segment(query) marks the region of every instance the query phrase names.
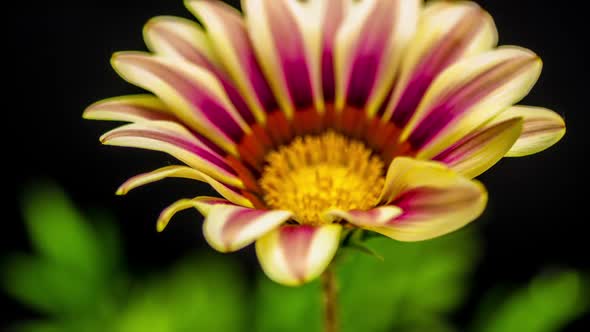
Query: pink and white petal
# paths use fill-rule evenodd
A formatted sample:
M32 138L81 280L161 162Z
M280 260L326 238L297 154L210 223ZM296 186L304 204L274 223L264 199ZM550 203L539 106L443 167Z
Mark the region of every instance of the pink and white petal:
M327 211L323 214L326 220L331 220L340 219L345 220L359 227L370 227L381 226L403 213L403 212L399 207L391 205L387 205L381 206L366 211L356 210L345 211L336 209Z
M172 204L163 210L160 214L157 223L157 231L162 232L166 227L174 215L179 212L191 208L195 208L201 212L202 214L207 215L202 211L208 212L212 207L220 204L225 205L231 204L231 203L223 199L215 197L210 197L203 196L190 199L182 199Z
M103 135L100 139L102 143L108 145L132 147L165 152L175 157L190 166L226 184L240 188L243 188L243 183L235 173L233 169L218 152L213 150L184 127L174 122L160 121L149 121L140 123L130 124L117 128Z
M455 183L444 186L426 186L414 188L405 192L392 203L402 209L403 213L382 226L372 227L365 227L368 229L400 241L421 241L444 235L460 228L479 217L484 210L487 202L487 192L481 183L457 175Z
M397 157L391 163L386 174L386 178L379 201L383 204L389 204L406 191L421 187L435 187L435 188L451 186L463 177L440 162L419 160L407 157Z
M136 175L128 180L119 187L116 193L118 195L124 195L136 188L148 184L159 181L166 178L182 178L196 180L210 184L222 197L237 205L248 207L253 207L253 203L241 194L239 189L222 183L199 171L193 168L185 166L167 166L151 172Z
M137 122L153 120L163 120L172 121L176 119L167 108L157 97L145 94L146 95L134 95L115 97L99 101L91 105L83 112L83 119L100 120L105 120L131 122Z
M325 6L319 12L322 14L315 24L308 23L308 27L321 30L322 38L321 69L322 94L325 102L333 102L335 95L334 57L336 36L340 26L347 14L350 1L334 0L328 0L324 1L318 0L313 1Z
M210 245L215 249L221 252L232 252L241 249L257 240L257 239L283 224L293 216L292 212L280 210L260 210L231 205L216 205L211 208L203 224L203 230L205 238Z
M185 60L208 69L219 64L217 59L211 48L209 40L206 34L196 22L184 18L171 16L159 16L151 19L145 24L143 32L145 43L151 51L158 54L177 59Z
M511 148L520 136L523 129L523 120L519 117L503 120L505 121L491 123L483 128L477 130L459 141L432 159L446 164L447 166L468 178L473 178L481 174L490 168L500 160Z
M559 141L565 135L566 129L565 123L562 117L558 114L546 108L527 106L520 106L516 105L508 109L492 120L492 123L496 123L510 119L519 118L523 118L523 129L520 136L516 142L506 154L506 157L517 157L529 155L540 152L550 147Z
M402 133L400 140L409 142L413 149L418 151L417 159L430 159L491 119L526 95L539 77L542 65L540 60L533 52L520 48L507 46L459 61L442 72L430 87L416 112Z
M337 251L340 241L341 226L337 224L327 224L322 226L299 225L285 225L267 234L256 241L256 252L263 270L269 278L279 283L290 286L300 285L316 278L327 268Z
M368 115L376 113L379 107L391 89L400 61L408 43L414 35L418 20L420 4L420 0L393 0L389 1L373 0L353 2L337 34L334 59L336 79L336 88L335 105L337 110L342 109L345 105L349 105L365 109Z
M428 3L421 14L416 34L410 43L402 61L400 75L396 81L396 87L391 99L384 110L383 121L391 120L398 128L402 128L407 124L433 80L446 68L458 60L490 49L496 45L498 36L492 17L474 2L448 2L438 1Z
M254 115L247 105L235 86L216 58L206 33L193 21L182 18L170 16L161 16L150 19L144 28L144 38L149 49L158 54L175 59L187 61L195 65L205 68L215 75L223 87L227 95L243 119L250 124L254 122Z
M320 83L320 67L322 35L318 29L313 29L324 15L322 11L327 9L326 2L315 1L303 2L284 0L242 0L242 7L245 13L245 19L250 38L262 69L279 103L287 118L292 118L297 109L303 109L315 105L318 110L323 111Z
M124 52L113 55L112 65L122 77L131 83L151 91L157 95L170 109L175 115L190 127L211 140L230 153L237 156L236 144L244 134L250 132L248 125L240 116L230 101L219 81L212 73L207 70L183 61L175 61L162 57L136 52Z
M258 122L262 124L266 124L266 113L275 110L277 106L276 99L271 91L258 63L242 16L236 9L220 1L185 0L185 5L203 24L207 30L207 34L210 40L210 44L213 48L225 70L230 76L253 113Z

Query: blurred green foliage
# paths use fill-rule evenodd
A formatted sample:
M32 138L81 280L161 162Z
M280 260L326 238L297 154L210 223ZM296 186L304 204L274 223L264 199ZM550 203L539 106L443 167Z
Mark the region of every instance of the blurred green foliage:
M9 327L10 331L25 332L91 332L98 331L129 332L252 331L261 332L322 331L322 310L319 281L297 288L286 287L273 283L261 273L252 286L232 257L213 254L186 258L168 271L140 277L130 275L123 263L120 240L112 219L102 213L92 213L87 216L78 211L58 187L47 183L25 194L23 210L35 255L15 254L3 259L0 266L2 288L14 298L43 315L43 319L18 323ZM366 252L377 252L382 260L346 247L338 258L338 271L340 294L340 324L343 332L424 332L456 332L448 317L459 308L469 291L469 280L478 260L477 240L472 232L462 231L435 240L417 243L400 243L380 237L368 239ZM493 290L482 302L479 312L469 332L556 332L588 309L588 279L574 271L562 271L538 276L528 286Z

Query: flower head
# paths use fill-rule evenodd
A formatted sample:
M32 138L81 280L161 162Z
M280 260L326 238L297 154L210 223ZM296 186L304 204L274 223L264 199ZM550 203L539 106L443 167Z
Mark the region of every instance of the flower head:
M498 33L490 16L473 2L421 2L417 0L306 0L243 0L244 15L220 1L188 0L185 5L197 16L204 27L178 17L156 17L145 25L145 40L152 53L132 52L115 53L111 64L124 79L154 94L112 98L90 106L84 113L85 118L132 122L107 133L100 140L105 144L165 151L187 165L169 166L131 178L118 189L121 195L136 187L172 176L207 182L223 197L200 197L180 200L163 211L157 223L161 231L177 211L195 207L205 216L204 235L212 247L223 252L236 251L254 242L262 268L272 280L289 285L301 284L319 276L333 258L346 231L358 228L376 232L400 241L425 240L454 231L480 216L488 200L484 185L473 179L505 156L523 156L547 149L565 134L565 123L556 113L539 107L513 106L527 94L541 73L541 61L532 51L512 46L496 47Z

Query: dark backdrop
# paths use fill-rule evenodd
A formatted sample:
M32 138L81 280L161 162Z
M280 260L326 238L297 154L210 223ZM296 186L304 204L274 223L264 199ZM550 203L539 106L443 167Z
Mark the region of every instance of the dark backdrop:
M10 186L3 188L8 200L5 204L9 214L4 219L0 236L1 252L30 250L19 209L19 194L24 186L43 178L55 179L83 209L97 205L113 211L123 231L130 267L137 271L161 269L188 251L206 247L201 235L199 218L196 213L181 213L163 234L156 233L154 222L161 209L178 198L192 196L207 189L194 187L194 182L172 180L150 186L122 198L114 196L115 188L131 175L156 168L173 159L161 154L129 149L99 146L98 137L114 124L81 120L81 113L87 105L102 98L141 92L119 78L109 66L110 55L116 50L145 50L141 35L142 26L151 16L168 15L191 17L180 0L88 0L69 3L62 1L25 2L26 8L5 8L4 15L10 25L4 33L5 76L4 115L3 164L10 168L4 174ZM532 49L544 60L544 70L540 81L523 103L553 108L566 118L568 133L557 146L544 153L520 159L505 159L481 177L490 192L489 217L478 223L484 238L485 255L477 272L470 303L474 302L495 283L524 283L547 266L564 266L588 271L587 194L586 156L590 131L587 122L587 53L584 48L588 38L584 30L587 24L582 5L567 1L553 1L548 4L533 0L503 1L479 1L494 17L500 33L500 44L516 44ZM2 296L2 314L12 320L30 316L31 312ZM455 319L460 322L469 320L473 308L468 303ZM590 326L587 319L575 322L565 331L581 331ZM239 253L246 265L256 266L250 251Z

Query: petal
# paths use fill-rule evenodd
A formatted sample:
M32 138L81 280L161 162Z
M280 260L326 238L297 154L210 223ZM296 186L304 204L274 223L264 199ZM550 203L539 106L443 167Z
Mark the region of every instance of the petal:
M268 277L276 282L290 286L300 285L319 276L331 262L339 246L341 226L337 224L328 224L320 226L300 225L286 225L274 230L261 238L256 243L256 252L262 268Z
M391 163L386 174L386 178L379 201L386 204L391 202L405 191L424 186L447 186L454 183L458 175L443 164L438 162L417 160L407 157L397 157Z
M230 153L237 155L235 143L239 141L244 134L249 132L249 128L230 102L221 85L214 75L202 68L183 61L174 61L161 57L135 52L124 52L113 55L112 64L120 75L131 83L149 90L156 94L170 109L179 118L190 127L207 137Z
M167 166L151 172L140 174L129 179L118 188L117 195L124 195L135 188L167 178L182 178L191 179L208 183L220 194L225 198L234 204L249 207L253 207L252 203L240 193L240 190L224 184L193 168L184 166Z
M565 134L566 130L564 121L562 117L553 111L544 108L527 106L513 106L496 117L492 122L495 123L509 119L518 118L523 118L523 129L517 141L506 154L507 157L517 157L524 156L540 152L550 147L559 141Z
M324 16L323 12L327 7L324 1L309 1L305 3L296 1L282 0L243 0L242 4L245 14L245 19L250 37L259 62L273 91L287 118L292 118L296 109L304 109L315 103L316 109L323 110L320 85L320 65L322 36L319 29L314 29Z
M367 224L372 220L366 219L358 225L401 241L414 241L425 240L451 232L467 224L479 216L483 211L487 202L487 194L485 188L478 182L467 178L437 162L417 160L400 156L393 161L388 171L382 197L382 202L398 207L404 212L386 222L376 219L373 225ZM349 222L354 223L354 218L346 218Z
M204 31L193 21L179 17L169 16L159 16L150 19L145 25L143 31L145 43L151 51L172 58L185 60L208 69L217 64L217 59L211 48L209 40Z
M536 82L541 70L541 60L533 53L525 49L514 47L501 47L501 48L459 61L445 70L435 81L429 89L415 114L402 133L401 140L409 142L413 149L419 151L417 157L421 159L430 159L510 106L524 97Z
M420 0L393 0L389 1L373 0L352 2L349 13L343 22L336 37L335 52L336 94L335 104L338 111L347 105L365 109L370 116L375 113L391 88L403 52L415 31L417 23L420 4Z
M264 124L266 120L266 113L277 109L277 103L264 77L257 61L242 17L238 11L220 1L185 0L185 5L205 26L213 48L223 66L235 83L258 121Z
M187 61L198 66L205 68L215 75L223 87L227 95L243 119L248 123L252 123L254 119L254 115L247 105L235 86L226 73L222 70L220 65L214 54L208 38L204 31L195 22L178 17L166 16L161 16L150 19L144 28L144 38L149 49L156 53L175 59Z
M416 34L409 45L401 66L400 76L396 82L395 91L388 105L385 109L384 120L391 120L399 128L403 128L408 122L416 109L429 86L440 72L459 59L488 50L495 46L497 42L497 31L490 15L473 2L448 2L438 1L428 3L420 16L420 20Z
M279 210L259 210L241 207L233 205L216 205L211 208L206 217L203 227L204 236L209 244L215 249L221 252L230 252L238 250L252 243L262 236L283 224L293 216L292 212Z
M407 191L393 202L405 212L382 226L370 227L366 228L400 241L421 241L444 235L461 228L481 215L485 208L487 201L487 193L483 185L479 182L458 176L455 183L445 186L426 186Z
M345 220L359 227L382 225L388 222L392 219L402 214L403 212L398 206L388 205L374 208L366 211L356 210L346 211L337 209L328 211L324 213L325 218L333 219L337 218Z
M106 99L95 103L89 106L83 113L83 118L95 120L106 120L130 122L138 122L150 120L164 120L173 121L175 118L168 109L157 97L150 95L131 95Z
M130 124L115 129L103 135L100 140L104 144L109 145L133 147L166 152L196 169L210 176L227 184L241 188L243 187L242 181L236 176L234 171L218 153L209 147L184 127L174 122L160 121L151 121L147 122Z
M201 213L206 214L202 211L209 211L212 207L217 205L222 204L226 205L231 203L223 199L215 197L210 197L202 196L191 199L183 199L176 202L172 204L166 208L161 212L157 222L157 228L158 232L162 232L166 227L171 219L175 214L179 212L190 208L194 208L198 209Z
M335 91L334 62L335 40L337 32L347 12L349 1L336 0L316 1L317 3L326 4L323 11L320 12L324 14L318 19L316 24L309 24L308 26L317 27L322 33L321 76L324 100L330 102L334 100Z
M523 120L519 117L508 119L501 122L496 122L476 131L462 139L432 159L444 163L454 170L469 178L473 178L483 173L495 164L510 150L521 134L523 127Z

